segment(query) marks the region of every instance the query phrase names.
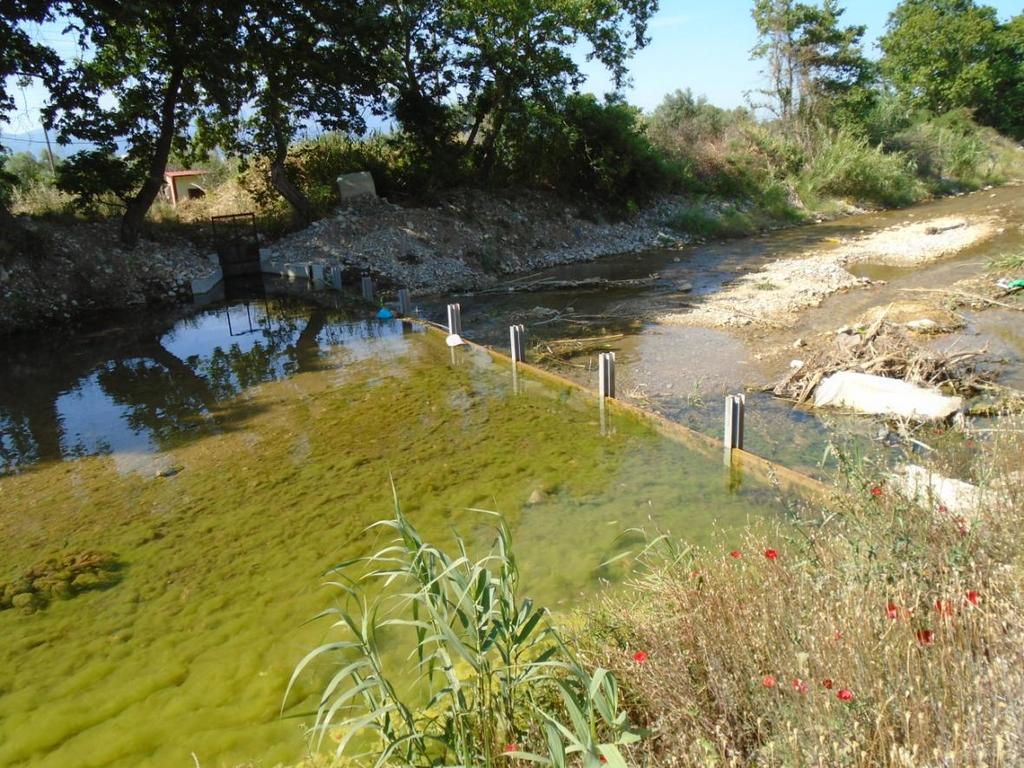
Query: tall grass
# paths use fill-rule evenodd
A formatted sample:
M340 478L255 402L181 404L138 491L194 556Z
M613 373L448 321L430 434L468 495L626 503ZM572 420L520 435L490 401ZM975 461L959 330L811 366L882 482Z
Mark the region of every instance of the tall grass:
M974 517L957 517L935 504L916 505L901 496L881 472L868 465L847 463L848 486L827 508L798 524L795 531L750 537L658 564L635 582L633 594L608 599L590 615L584 636L592 647L586 658L612 668L625 663L630 648L642 647L650 656L639 675L628 678L623 699L635 718L655 733L631 754L633 761L676 766L1010 766L1024 764L1024 626L1020 554L1024 519L1024 444L1019 423L1007 424L997 445L983 448L976 458L999 495Z
M838 196L852 201L873 203L888 206L907 205L922 196L923 190L916 178L916 168L912 159L901 153L886 153L879 147L869 145L866 139L859 138L846 131L821 134L816 149L800 174L800 191L806 202L814 203L825 198Z
M396 497L394 518L371 527L393 531L395 540L372 556L337 565L331 573L345 604L325 610L319 617L333 618L340 638L313 649L296 667L285 696L286 703L297 680L318 664L323 684L310 734L317 752L329 735L337 741L336 753L358 764L418 766L452 765L481 766L504 765L512 758L553 765L626 766L619 747L640 740L619 708L617 680L603 668L591 673L581 665L550 622L545 610L519 597L519 576L507 526L497 515L497 538L492 552L474 561L464 540L457 535L452 556L424 540L401 511ZM402 645L402 634L414 650L412 669L393 669L383 651L385 645Z

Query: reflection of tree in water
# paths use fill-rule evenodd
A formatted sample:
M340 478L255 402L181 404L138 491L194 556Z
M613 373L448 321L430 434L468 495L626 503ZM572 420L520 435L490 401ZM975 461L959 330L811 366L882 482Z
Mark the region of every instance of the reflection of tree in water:
M166 449L174 438L217 420L223 428L229 420L244 415L244 409L216 407L238 395L243 389L300 372L319 369L325 364L319 338L323 335L327 344L342 344L356 336L365 338L368 329L353 330L343 312L289 300L267 300L253 303L243 330L231 328L232 336L253 333L257 338L247 351L237 341L182 360L159 341L169 332L187 334L209 321L209 314L174 320L155 317L104 336L97 342L46 335L12 354L7 373L0 382L0 473L33 463L117 449L102 437L91 444L65 444L64 427L58 409L59 399L93 377L103 394L122 409L127 426L138 434L149 436L158 447Z
M109 362L97 371L97 380L104 393L114 402L126 409L125 420L134 432L147 434L162 448L166 448L173 437L187 430L196 428L208 420L217 401L209 383L177 358L165 351L152 357L122 359Z
M25 415L15 416L0 410L0 473L12 471L15 467L39 460L38 445L33 436L29 418Z

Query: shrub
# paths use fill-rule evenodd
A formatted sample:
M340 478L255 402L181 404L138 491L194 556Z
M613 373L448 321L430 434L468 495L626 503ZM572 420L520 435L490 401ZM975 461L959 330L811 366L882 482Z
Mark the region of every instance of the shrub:
M920 197L921 191L915 175L916 167L912 158L899 152L885 153L881 147L872 147L866 139L856 137L846 130L822 135L814 152L801 172L800 180L802 192L813 201L829 194L863 202L871 202L887 206L907 205Z
M680 174L656 152L647 138L637 110L620 101L612 100L600 101L593 95L571 95L555 110L531 104L515 118L509 129L503 153L506 165L505 173L509 181L548 188L560 194L582 199L594 205L620 212L630 211L656 194L673 189Z

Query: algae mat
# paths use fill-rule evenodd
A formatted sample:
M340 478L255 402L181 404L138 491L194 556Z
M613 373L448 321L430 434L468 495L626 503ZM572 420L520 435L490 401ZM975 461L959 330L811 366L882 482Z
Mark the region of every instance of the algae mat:
M620 533L633 526L667 530L695 542L781 512L771 488L735 482L720 463L693 453L635 421L618 415L602 434L595 400L577 392L522 378L514 390L510 371L479 351L450 351L435 336L405 331L362 342L357 350L324 337L315 367L244 388L203 415L200 427L158 445L152 462L132 465L119 451L38 462L0 479L0 580L9 579L55 554L91 549L115 552L121 564L117 583L54 602L30 614L20 609L0 610L0 766L190 766L266 765L294 762L304 755L303 720L280 717L281 696L293 666L328 630L305 621L332 601L319 577L330 564L375 547L364 526L391 514L389 477L393 475L404 509L425 536L444 541L455 527L482 548L490 544L493 529L472 507L499 510L509 518L528 592L557 610L570 608L612 574L599 566L624 549Z

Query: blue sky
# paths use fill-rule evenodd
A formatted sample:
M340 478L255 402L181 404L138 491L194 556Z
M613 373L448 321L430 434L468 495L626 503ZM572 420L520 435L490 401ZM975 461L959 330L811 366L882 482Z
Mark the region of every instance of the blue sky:
M716 0L712 2L695 2L691 0L662 0L660 9L650 25L650 44L631 61L632 86L625 91L628 101L648 111L653 110L666 94L678 89L690 88L696 95L706 95L711 102L723 107L733 107L745 104L745 93L761 86L760 64L750 60L749 52L755 43L755 30L750 14L753 0ZM848 0L843 20L847 24L867 24L866 42L869 55L878 56L876 41L884 31L886 19L898 0ZM38 111L46 96L40 87L26 88L27 108L17 90L18 109L0 129L4 137L39 129ZM73 41L61 38L61 25L53 23L34 30L36 34L54 46L62 56L72 57L78 49ZM610 80L598 64L583 63L588 79L585 89L602 95L611 88ZM1021 0L990 0L1003 21L1022 12ZM14 149L39 150L38 146L11 141L7 144Z

